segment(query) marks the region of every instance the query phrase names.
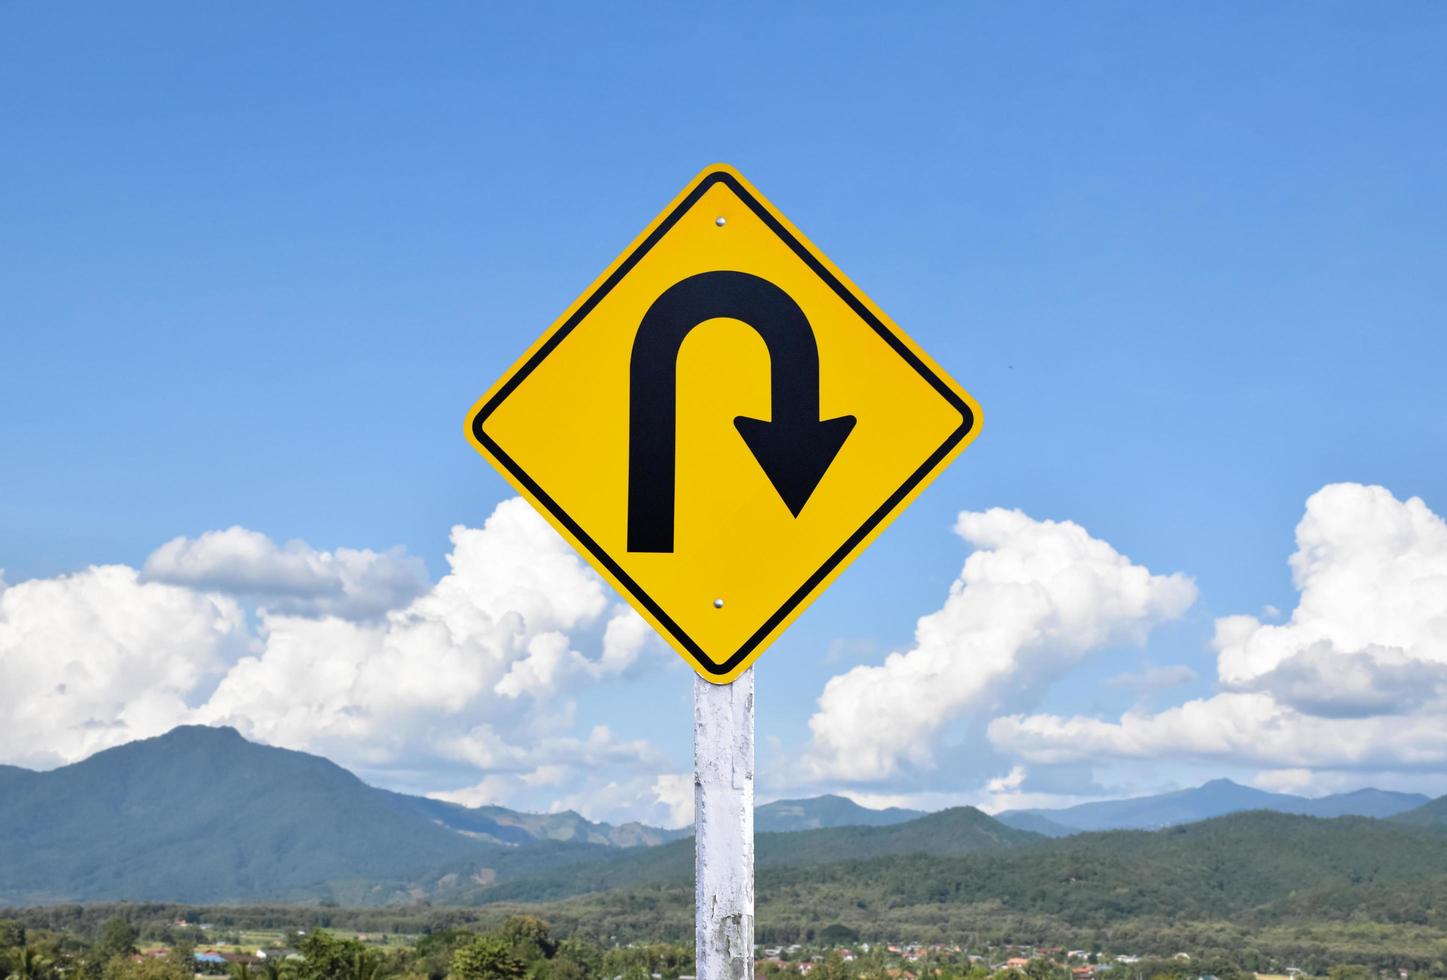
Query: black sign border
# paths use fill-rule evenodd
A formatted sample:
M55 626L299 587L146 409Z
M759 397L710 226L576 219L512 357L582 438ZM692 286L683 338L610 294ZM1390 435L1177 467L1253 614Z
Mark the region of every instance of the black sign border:
M695 187L481 408L470 421L474 438L574 536L689 654L702 671L718 678L726 675L753 652L874 529L882 522L975 427L973 409L900 339L728 171L707 172ZM619 566L617 562L484 431L485 423L508 396L528 377L641 259L714 184L724 184L904 360L961 414L961 424L855 532L723 664L714 664L686 632Z

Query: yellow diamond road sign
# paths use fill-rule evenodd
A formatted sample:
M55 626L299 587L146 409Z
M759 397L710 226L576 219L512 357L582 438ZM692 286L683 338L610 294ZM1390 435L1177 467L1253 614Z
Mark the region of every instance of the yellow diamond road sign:
M706 679L721 684L737 677L977 433L979 406L732 168L717 165L703 171L474 406L465 426L471 441Z

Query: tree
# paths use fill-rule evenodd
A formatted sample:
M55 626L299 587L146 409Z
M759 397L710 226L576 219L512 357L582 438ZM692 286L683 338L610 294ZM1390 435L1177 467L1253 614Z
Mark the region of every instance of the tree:
M298 980L372 980L376 974L375 954L365 948L360 941L339 939L320 929L316 929L306 936L299 945L299 950L304 958L297 971ZM358 971L364 974L359 978Z
M430 980L445 980L450 971L452 957L457 948L470 942L476 934L466 930L453 928L429 933L420 939L411 955L404 958L411 960L405 968L409 972L423 974Z
M363 947L352 951L349 974L347 980L376 980L381 968L380 956L374 951Z
M51 961L32 948L28 947L23 947L14 954L7 980L44 980L51 975Z
M623 980L650 980L651 971L645 955L633 948L617 948L606 951L603 961L605 976L619 978Z
M135 927L126 919L121 917L112 917L103 925L100 936L94 947L95 958L102 963L107 963L119 956L129 956L137 953L136 944L139 934Z
M536 980L589 980L602 974L602 953L595 945L575 939L568 939L559 942L553 958L539 962L532 967L531 976Z
M533 963L540 959L552 958L558 949L558 943L552 938L549 924L541 918L530 915L514 915L505 920L501 928L501 935L508 944L514 954L526 963Z
M1037 957L1029 962L1024 971L1028 980L1053 980L1057 974L1057 968L1053 962L1043 957Z
M511 950L507 941L498 936L484 935L476 938L454 952L451 964L451 975L454 980L516 980L526 974L526 966Z
M590 980L595 975L588 971L587 967L577 961L565 956L560 956L550 960L541 961L534 969L531 976L535 980Z
M815 965L809 976L823 980L848 980L851 974L848 966L836 951L830 951L825 957L823 961Z
M603 955L601 974L606 977L621 977L625 980L647 980L656 973L665 978L675 978L682 974L692 972L694 968L692 951L686 947L665 943L655 943L612 948Z
M26 931L23 924L13 919L0 919L0 949L24 947L26 943Z
M65 980L102 980L103 964L93 956L87 957L82 956L77 952L73 952L65 965Z
M1373 980L1375 973L1366 966L1356 965L1338 965L1330 967L1327 973L1329 980Z

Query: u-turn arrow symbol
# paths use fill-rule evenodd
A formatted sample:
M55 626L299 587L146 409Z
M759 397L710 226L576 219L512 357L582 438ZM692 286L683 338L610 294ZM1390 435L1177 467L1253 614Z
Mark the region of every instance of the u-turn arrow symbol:
M752 327L765 342L771 361L771 420L736 417L735 426L789 511L797 518L857 422L854 416L820 419L818 346L811 326L798 304L774 283L743 272L717 271L690 276L666 290L646 311L632 347L630 369L628 551L666 553L674 551L676 455L677 356L686 337L697 325L714 318L734 318Z

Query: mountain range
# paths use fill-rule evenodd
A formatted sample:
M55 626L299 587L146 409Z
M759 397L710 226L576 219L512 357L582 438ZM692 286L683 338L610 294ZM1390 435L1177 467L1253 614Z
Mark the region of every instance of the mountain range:
M910 821L926 815L921 811L899 808L875 809L867 808L845 797L834 795L823 795L804 799L780 800L757 807L755 813L755 829L758 833L795 831L848 826L882 826Z
M152 900L206 902L326 900L348 905L439 904L554 899L646 885L682 884L693 872L689 831L592 822L575 813L529 814L494 806L471 807L374 788L325 758L251 743L231 728L190 727L101 752L78 763L45 773L0 765L0 904L43 904L63 901ZM922 855L938 860L985 854L1030 853L1096 837L1090 833L1053 844L1049 839L1103 825L1156 827L1189 822L1242 808L1331 817L1346 813L1393 818L1394 841L1447 826L1447 801L1372 790L1312 800L1215 781L1190 791L1048 811L1020 811L995 818L968 806L927 814L903 809L871 810L839 796L777 801L756 810L756 859L761 872ZM1387 833L1381 819L1342 821L1340 832L1356 838Z
M1386 819L1428 804L1430 798L1421 794L1377 790L1372 788L1314 798L1265 791L1235 783L1228 779L1216 779L1194 788L1137 798L1087 803L1065 808L1002 811L996 818L1013 827L1057 838L1078 832L1120 829L1154 829L1204 820L1233 813L1260 810L1320 817L1362 816Z
M1045 841L1039 835L1007 827L974 807L959 807L928 814L911 821L883 825L826 827L800 831L756 833L755 866L757 870L796 867L816 868L846 858L852 861L907 855L955 856L1002 850ZM560 862L543 871L521 871L509 877L485 880L475 875L436 881L428 896L439 904L472 905L480 902L553 900L599 892L691 882L694 869L694 845L691 837L654 848L594 854L572 863Z
M582 843L618 847L653 846L687 835L687 830L670 830L632 822L616 825L591 822L572 810L545 814L525 813L498 806L469 807L432 798L388 792L394 806L475 839L502 845L523 846L542 841Z

